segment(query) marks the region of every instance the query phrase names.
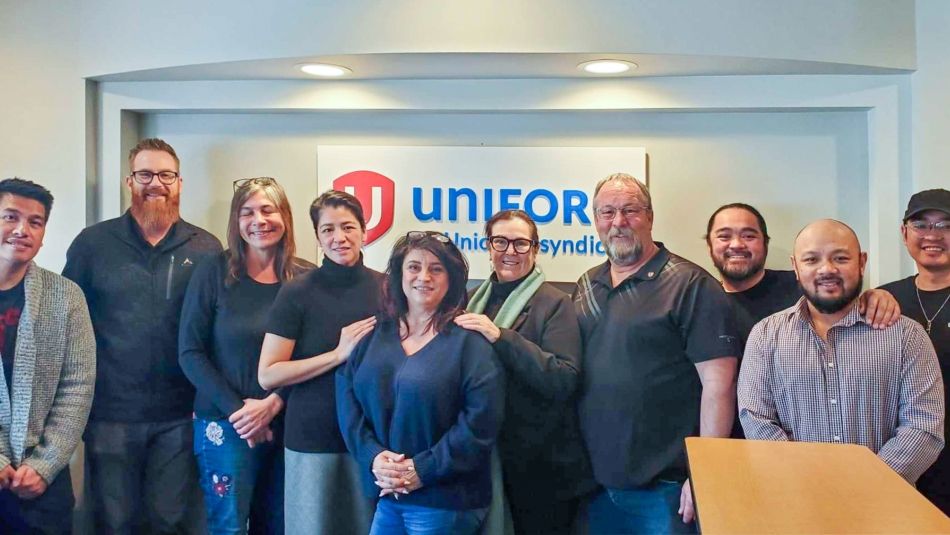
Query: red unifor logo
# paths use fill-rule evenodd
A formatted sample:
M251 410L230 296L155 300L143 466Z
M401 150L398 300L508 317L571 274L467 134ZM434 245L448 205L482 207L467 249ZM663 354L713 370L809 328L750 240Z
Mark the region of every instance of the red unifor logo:
M365 245L372 243L391 228L394 215L394 191L395 187L393 181L384 175L369 170L360 170L347 173L335 179L332 184L333 189L346 192L356 197L362 205L367 224Z

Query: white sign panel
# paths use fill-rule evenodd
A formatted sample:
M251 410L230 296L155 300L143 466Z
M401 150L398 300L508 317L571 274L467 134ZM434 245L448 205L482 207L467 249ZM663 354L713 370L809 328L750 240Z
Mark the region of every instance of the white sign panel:
M384 269L394 241L410 230L434 230L448 235L467 257L470 265L470 278L484 279L491 273L484 224L496 211L515 208L527 211L539 225L540 239L538 261L548 280L573 282L587 269L604 261L605 255L593 224L592 193L597 181L611 173L624 172L644 180L646 172L646 153L643 147L528 147L320 146L317 152L317 177L319 191L334 189L347 191L360 199L367 219L367 243L364 250L366 264L375 269Z

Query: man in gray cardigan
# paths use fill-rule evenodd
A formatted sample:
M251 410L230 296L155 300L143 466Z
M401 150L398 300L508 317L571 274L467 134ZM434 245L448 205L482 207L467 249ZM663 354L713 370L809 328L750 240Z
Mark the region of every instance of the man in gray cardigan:
M95 339L84 295L76 283L39 267L32 261L41 246L53 198L48 189L29 181L14 178L0 181L0 356L2 360L0 395L0 533L70 533L74 501L68 463L86 424L92 400L95 380Z

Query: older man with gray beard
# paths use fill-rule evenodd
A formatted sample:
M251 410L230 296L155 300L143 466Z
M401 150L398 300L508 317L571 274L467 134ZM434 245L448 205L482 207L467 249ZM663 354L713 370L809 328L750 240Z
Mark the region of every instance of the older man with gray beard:
M581 276L573 298L584 337L583 388L579 405L581 424L596 479L605 489L593 498L588 511L590 533L687 533L695 531L693 506L686 470L684 437L693 436L729 437L734 416L736 365L740 349L732 310L718 282L702 268L668 251L663 244L652 240L653 210L649 189L633 176L617 173L599 181L594 193L594 212L597 230L609 259Z

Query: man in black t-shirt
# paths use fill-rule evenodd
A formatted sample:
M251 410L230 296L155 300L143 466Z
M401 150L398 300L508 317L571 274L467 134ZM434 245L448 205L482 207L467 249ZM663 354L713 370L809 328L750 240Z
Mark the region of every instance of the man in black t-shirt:
M63 277L39 267L32 261L42 244L53 199L49 191L34 182L14 178L0 181L0 353L2 357L2 386L0 390L0 533L67 533L71 531L74 500L68 465L86 423L92 401L95 376L95 339L86 303L79 287Z
M907 249L916 264L919 274L881 286L895 296L904 314L922 324L925 328L936 350L943 377L945 389L945 403L950 402L949 392L950 378L950 294L950 191L943 189L933 189L914 194L911 198L904 216L901 231ZM917 488L945 513L950 515L950 455L945 448L937 460L917 481Z
M609 260L582 275L573 297L585 346L579 414L595 477L605 490L594 496L588 507L589 533L681 533L694 531L692 497L686 471L684 437L699 435L725 438L730 433L735 407L736 356L739 350L731 309L719 285L705 270L667 250L662 243L652 241L653 211L648 188L629 174L613 174L599 183L594 191L594 212L597 230Z
M769 240L766 222L760 212L752 206L744 203L732 203L720 207L711 216L707 225L706 239L712 262L720 273L722 285L735 309L737 326L743 345L754 325L766 317L794 305L803 294L793 271L765 269ZM859 310L863 313L869 312L874 327L881 327L893 324L900 317L900 310L893 297L884 291L870 290L860 297Z

